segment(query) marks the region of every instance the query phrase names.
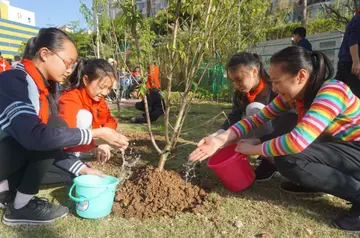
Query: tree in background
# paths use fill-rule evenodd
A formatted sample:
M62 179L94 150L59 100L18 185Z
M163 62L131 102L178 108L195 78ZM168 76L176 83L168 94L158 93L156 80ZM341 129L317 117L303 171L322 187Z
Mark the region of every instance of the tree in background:
M328 17L343 25L344 26L340 29L337 30L341 31L345 31L344 30L346 26L350 21L354 13L356 12L357 8L357 0L348 0L344 3L339 4L341 3L340 2L339 0L338 1L332 4L325 4L325 3L321 5L326 17Z
M307 0L302 0L302 17L301 26L305 28L306 28L307 18Z

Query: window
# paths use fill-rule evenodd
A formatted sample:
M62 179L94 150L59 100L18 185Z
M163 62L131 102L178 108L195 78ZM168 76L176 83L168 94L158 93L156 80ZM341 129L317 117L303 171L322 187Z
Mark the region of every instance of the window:
M29 16L28 21L28 23L31 23L31 18Z

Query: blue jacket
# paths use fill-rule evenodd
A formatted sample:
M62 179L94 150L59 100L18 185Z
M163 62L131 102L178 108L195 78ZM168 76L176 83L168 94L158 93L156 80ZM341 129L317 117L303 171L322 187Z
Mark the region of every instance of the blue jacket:
M54 128L42 123L38 116L40 108L39 94L38 89L32 78L26 72L23 65L18 62L14 69L0 73L0 140L8 136L12 137L27 150L46 151L54 150L79 145L90 144L92 140L91 130L74 128ZM72 172L77 175L78 171L70 170L75 163L79 164L78 160L72 156L68 156L62 151L56 164L59 167Z
M297 43L297 45L302 47L306 49L308 52L312 52L312 46L310 42L306 39L305 38L301 40Z
M352 58L350 52L350 47L354 45L359 44L360 40L360 15L358 12L351 20L346 29L341 46L339 52L338 56L339 58L339 62L352 62ZM360 54L360 46L359 48L359 56Z

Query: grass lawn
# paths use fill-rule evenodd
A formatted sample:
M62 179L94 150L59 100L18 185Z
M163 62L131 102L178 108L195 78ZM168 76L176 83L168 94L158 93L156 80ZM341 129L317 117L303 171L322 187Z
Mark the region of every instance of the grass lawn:
M85 220L74 215L73 203L67 197L69 187L47 187L41 190L41 196L47 197L51 201L57 202L70 206L73 213L51 225L37 227L27 226L13 228L0 225L0 238L7 237L50 237L54 238L89 237L194 237L319 237L358 237L349 233L342 232L329 226L331 219L348 208L344 201L330 196L314 197L303 197L291 196L280 191L279 184L284 180L280 178L264 183L255 183L248 189L240 193L232 193L227 191L212 172L206 168L205 163L201 163L198 169L212 179L213 184L210 195L220 201L219 206L203 214L179 214L174 218L166 218L142 220L131 219L127 220L115 215L111 215L105 218L97 220ZM190 141L196 142L205 135L215 131L223 121L223 116L205 125L202 124L222 111L229 111L230 104L195 104L192 108L182 135L182 139L175 153L175 157L168 161L166 168L178 171L182 170L182 166L187 160L188 153L195 147ZM139 114L134 108L125 108L121 113L120 130L132 139L131 144L135 152L141 154L142 164L157 164L157 155L148 140L145 125L134 125L129 123L130 118ZM100 168L109 174L115 174L119 170L117 161L113 161ZM160 119L153 126L157 140L161 143L163 139L161 132L164 120Z

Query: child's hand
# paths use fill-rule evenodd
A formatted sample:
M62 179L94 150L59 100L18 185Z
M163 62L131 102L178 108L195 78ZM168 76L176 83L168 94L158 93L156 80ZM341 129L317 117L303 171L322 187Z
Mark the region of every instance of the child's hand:
M83 175L96 175L102 177L106 177L106 173L105 175L102 171L92 168L90 168L86 166L85 166L80 170L80 174Z
M108 161L110 159L111 155L111 147L107 144L101 144L103 145L99 145L95 150L95 152L94 154L97 161L102 165Z
M127 148L129 144L128 139L124 136L120 134L116 131L110 128L106 127L104 127L95 129L92 130L93 138L100 138L104 140L115 147L119 149L125 149Z
M224 143L223 141L216 137L206 137L201 141L199 142L198 147L198 148L191 153L189 157L189 160L192 161L201 161L206 159L214 154Z
M261 144L254 145L254 144L249 143L249 140L240 140L237 144L237 148L236 146L235 151L244 155L262 155L261 146Z

